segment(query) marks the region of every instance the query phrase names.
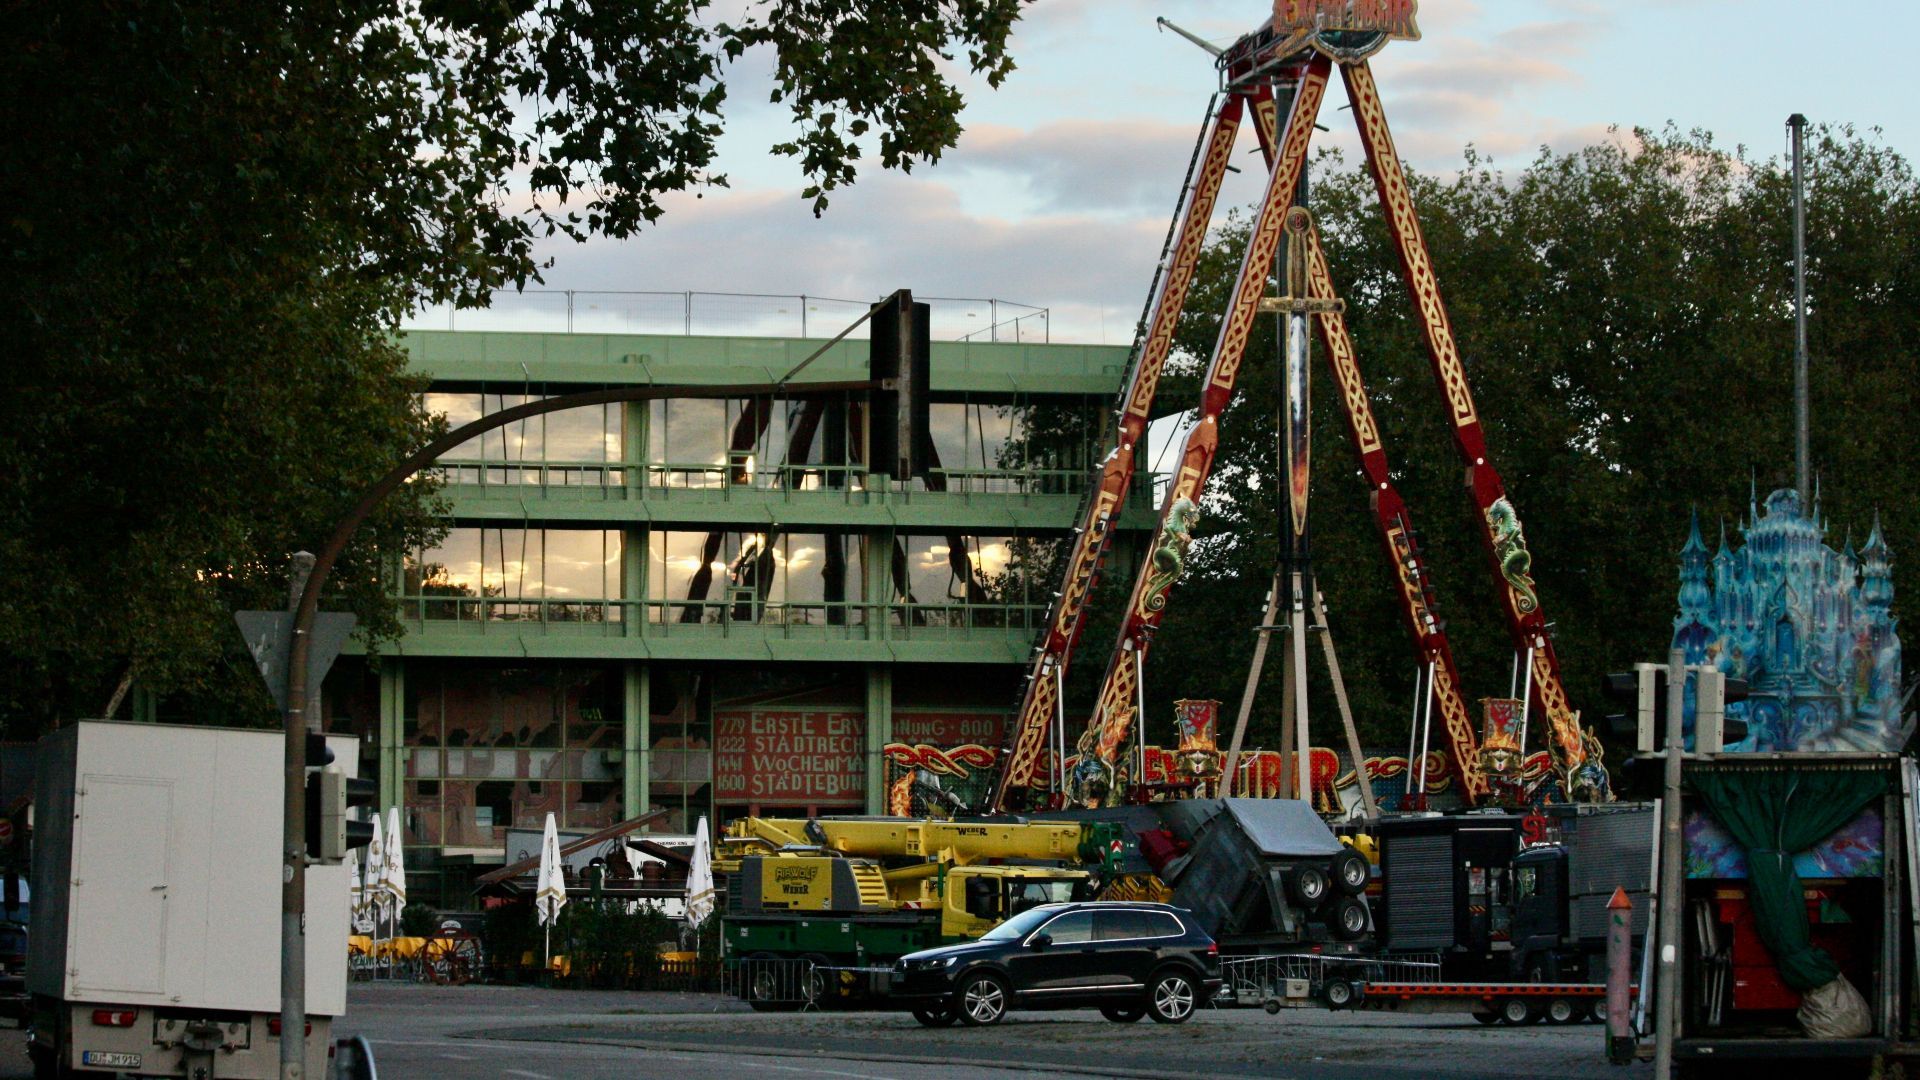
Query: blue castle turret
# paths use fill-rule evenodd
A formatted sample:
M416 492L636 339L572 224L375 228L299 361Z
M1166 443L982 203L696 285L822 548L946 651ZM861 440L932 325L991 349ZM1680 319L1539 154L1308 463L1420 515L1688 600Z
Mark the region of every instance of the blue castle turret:
M1729 750L1898 750L1910 732L1900 718L1901 654L1892 607L1891 555L1877 516L1866 544L1855 554L1850 536L1842 552L1826 546L1817 495L1811 513L1804 513L1797 491L1779 489L1767 497L1763 515L1755 491L1741 529L1743 545L1730 550L1723 524L1718 550L1709 556L1695 516L1680 556L1678 603L1672 646L1684 650L1689 664L1710 663L1749 683L1749 700L1728 707L1729 717L1747 720L1749 737Z

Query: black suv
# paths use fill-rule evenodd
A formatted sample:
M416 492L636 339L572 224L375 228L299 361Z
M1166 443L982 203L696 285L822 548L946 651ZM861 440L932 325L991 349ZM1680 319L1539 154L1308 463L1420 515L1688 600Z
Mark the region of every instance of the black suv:
M1038 906L1013 917L975 941L912 953L896 962L890 981L890 996L908 1005L921 1023L939 1028L958 1020L970 1026L997 1024L1011 1007L1046 1009L1097 1006L1110 1021L1133 1022L1148 1014L1163 1023L1183 1023L1221 987L1218 946L1185 909L1159 904L1123 902L1087 902Z

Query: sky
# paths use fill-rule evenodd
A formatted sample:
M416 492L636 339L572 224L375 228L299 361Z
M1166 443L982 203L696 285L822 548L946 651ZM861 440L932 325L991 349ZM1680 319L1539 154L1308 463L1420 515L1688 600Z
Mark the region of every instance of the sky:
M823 218L812 214L798 167L766 151L790 130L786 111L768 103L769 59L751 53L733 67L719 165L732 186L670 197L661 223L629 241L544 242L546 289L764 293L866 300L905 286L919 295L990 298L1047 308L1052 340L1128 344L1215 81L1209 55L1155 24L1160 15L1222 45L1257 25L1270 10L1257 0L1233 4L1187 0L1037 0L1017 26L1011 49L1019 68L996 91L954 67L967 93L963 136L939 163L902 174L864 164L854 187L836 192ZM1920 6L1888 0L1816 3L1774 0L1425 0L1419 12L1422 40L1391 44L1371 61L1401 153L1415 170L1441 173L1457 168L1469 143L1498 167L1521 168L1545 146L1562 152L1606 137L1610 125L1700 128L1763 159L1785 153L1787 114L1881 130L1880 139L1912 159L1920 150L1920 78L1909 55L1920 24ZM508 296L494 317L460 315L460 324L556 329L549 300ZM1320 142L1359 156L1337 78L1322 109ZM1221 212L1257 199L1262 178L1248 166L1222 191ZM1241 161L1256 165L1248 131ZM437 312L418 324L447 325Z

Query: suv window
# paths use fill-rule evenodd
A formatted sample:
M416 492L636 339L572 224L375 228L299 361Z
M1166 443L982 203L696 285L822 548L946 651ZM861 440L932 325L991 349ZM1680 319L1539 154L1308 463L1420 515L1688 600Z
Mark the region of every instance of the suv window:
M1044 932L1048 934L1055 944L1085 943L1093 940L1093 912L1077 911L1062 915L1046 925Z
M1099 911L1096 917L1097 939L1102 940L1114 940L1179 936L1182 931L1177 921L1166 912L1135 911Z

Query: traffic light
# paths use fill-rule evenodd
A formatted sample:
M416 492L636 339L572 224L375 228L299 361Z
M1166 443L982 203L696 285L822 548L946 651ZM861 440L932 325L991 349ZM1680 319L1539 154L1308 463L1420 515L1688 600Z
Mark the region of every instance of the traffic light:
M354 820L351 812L354 807L372 806L377 798L377 785L374 781L348 777L331 763L336 759L323 734L308 733L306 745L305 839L308 859L318 863L337 863L345 859L349 851L370 844L373 833L372 822Z
M1609 714L1605 719L1609 731L1618 738L1634 738L1636 753L1653 753L1662 737L1666 716L1667 668L1663 665L1639 662L1631 672L1609 673L1603 677L1602 692L1605 697L1632 708L1632 713Z
M1703 666L1693 668L1696 685L1696 704L1694 728L1694 751L1702 753L1720 753L1727 743L1739 742L1747 736L1747 726L1744 720L1725 717L1725 705L1745 701L1748 694L1747 684L1743 679L1729 678L1714 668Z
M1647 754L1664 747L1667 717L1668 671L1664 664L1640 663L1630 672L1611 673L1603 677L1602 692L1606 697L1631 707L1634 712L1607 715L1607 729L1618 738L1634 738L1636 753ZM1748 732L1745 720L1725 717L1725 705L1746 700L1749 688L1743 679L1730 678L1708 664L1688 667L1693 715L1691 751L1702 753L1720 753L1726 744L1742 741Z
M877 305L871 317L870 376L880 384L872 391L868 428L868 469L888 474L900 482L925 473L929 467L930 305L913 302L910 290L901 289Z

